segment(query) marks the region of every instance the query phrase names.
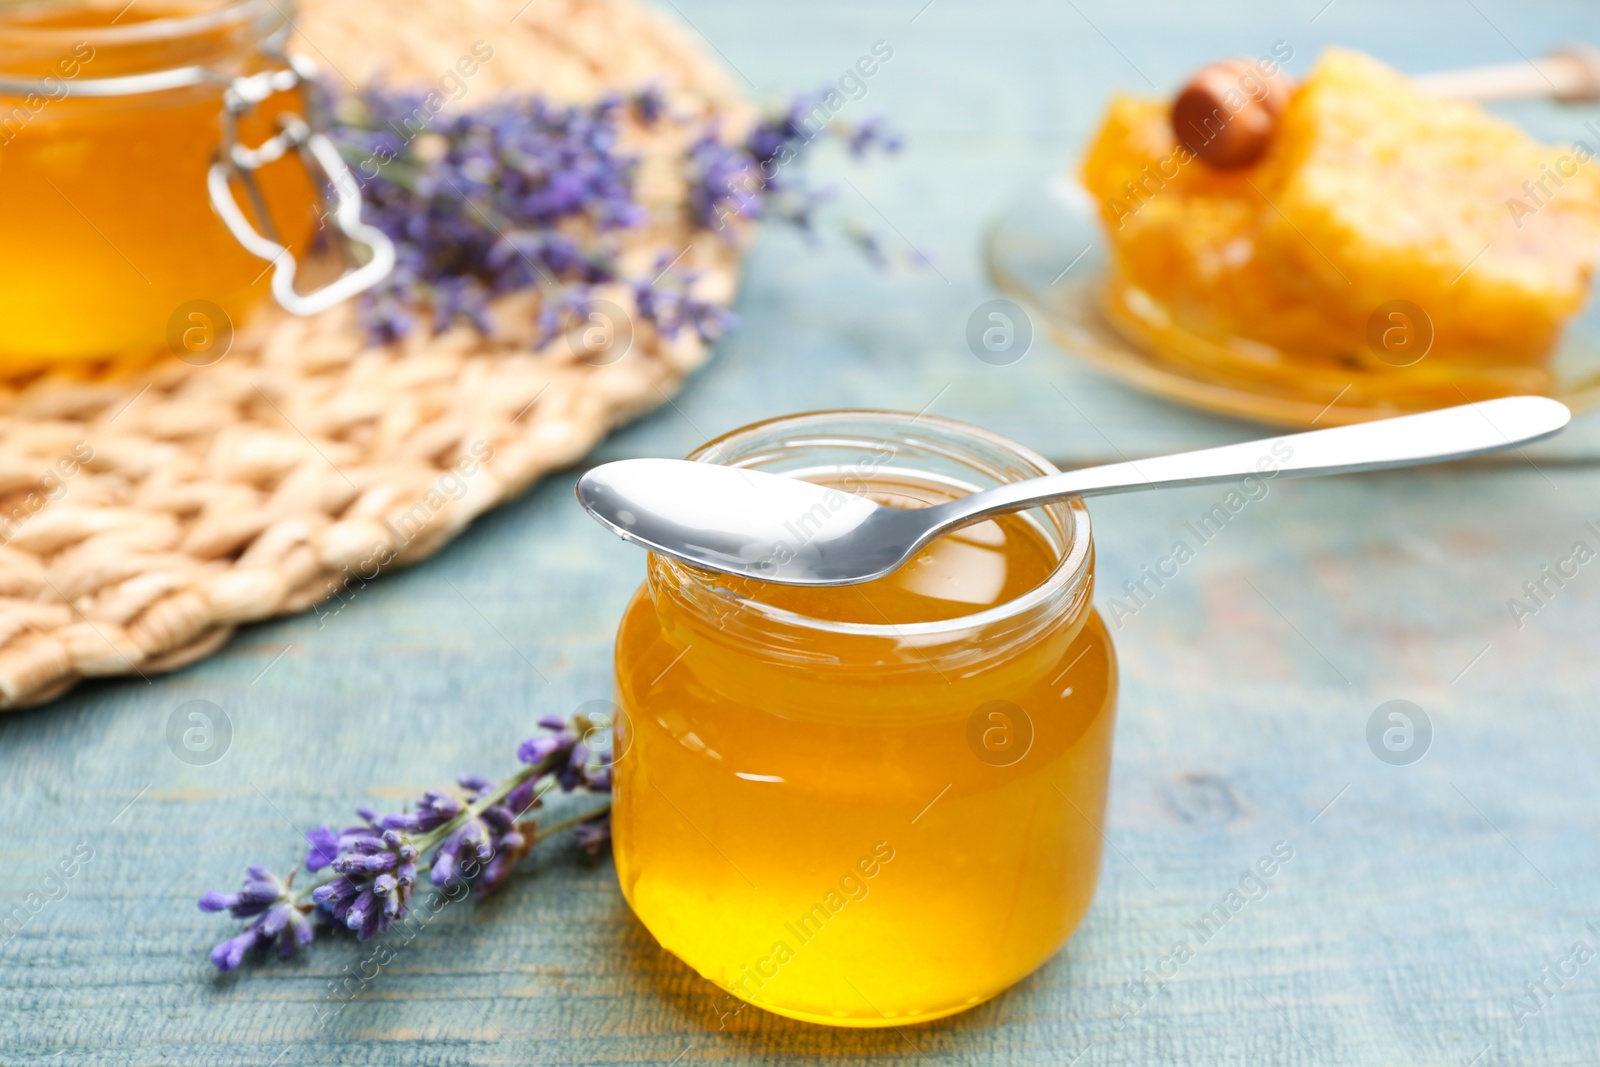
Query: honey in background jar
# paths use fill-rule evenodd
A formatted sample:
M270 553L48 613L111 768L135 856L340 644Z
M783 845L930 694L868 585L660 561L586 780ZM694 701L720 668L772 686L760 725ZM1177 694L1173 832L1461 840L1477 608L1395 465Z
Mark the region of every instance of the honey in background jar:
M231 76L253 72L269 61L258 51L264 40L282 29L291 5L255 0L46 1L0 3L0 79L33 84L35 92L0 94L0 204L7 220L0 230L0 375L15 375L58 363L99 359L181 345L184 331L207 325L184 313L201 307L204 319L222 316L236 324L269 295L271 265L241 248L210 206L205 179L221 142L222 87ZM295 249L306 247L314 226L312 183L297 159L284 158L257 172L264 198L286 244ZM192 67L210 68L221 79L215 84L105 96L92 95L109 80ZM253 146L273 135L275 116L299 101L280 94L241 121L240 139Z

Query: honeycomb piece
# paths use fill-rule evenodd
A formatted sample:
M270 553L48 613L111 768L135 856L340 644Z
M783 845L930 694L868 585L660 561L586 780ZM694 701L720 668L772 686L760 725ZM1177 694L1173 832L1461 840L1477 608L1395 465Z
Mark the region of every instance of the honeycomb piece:
M1600 166L1593 143L1548 148L1471 104L1437 98L1367 56L1338 49L1327 51L1283 111L1272 146L1260 163L1231 170L1215 170L1175 143L1164 104L1124 98L1115 100L1082 165L1082 181L1098 201L1120 279L1148 295L1185 328L1217 339L1242 338L1300 356L1339 362L1372 360L1367 328L1377 309L1400 299L1421 307L1432 324L1431 360L1475 364L1536 364L1544 359L1558 341L1562 324L1583 304L1600 239Z

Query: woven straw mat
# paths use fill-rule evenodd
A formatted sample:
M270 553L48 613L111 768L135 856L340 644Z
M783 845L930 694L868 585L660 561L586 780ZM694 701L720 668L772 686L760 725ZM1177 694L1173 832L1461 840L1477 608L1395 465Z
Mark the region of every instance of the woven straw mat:
M0 388L0 709L50 701L84 677L171 671L216 651L240 623L306 610L357 578L426 558L485 511L588 453L612 428L666 401L708 354L690 329L667 341L639 320L623 357L579 359L565 337L533 350L536 297L520 293L497 302L488 339L465 327L384 347L366 345L349 305L306 321L271 311L240 327L230 353L210 366L140 360L58 371ZM299 49L352 83L432 84L479 40L495 49L469 85L468 104L520 88L572 103L592 99L607 89L660 85L677 114L719 113L731 129L749 121L749 108L676 26L629 0L535 0L518 14L521 0L307 0L301 4ZM701 273L695 295L727 304L736 288L736 253L719 236L691 231L683 219L684 180L677 159L700 122L624 128L624 148L640 158L636 194L659 220L630 234L624 276L646 274L662 249L687 249L678 263ZM632 311L627 290L596 293Z

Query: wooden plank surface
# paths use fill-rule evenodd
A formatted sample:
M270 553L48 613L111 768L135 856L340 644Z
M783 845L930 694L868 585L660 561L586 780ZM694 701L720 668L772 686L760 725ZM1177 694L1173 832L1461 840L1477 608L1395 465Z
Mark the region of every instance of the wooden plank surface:
M464 770L502 773L534 717L609 695L611 634L643 561L580 515L565 475L491 516L421 569L387 578L329 612L250 628L217 657L175 676L85 686L57 704L0 721L0 913L38 892L56 897L0 945L0 1064L807 1064L825 1060L895 1064L1594 1064L1600 1057L1600 960L1551 982L1579 940L1600 950L1600 818L1596 802L1599 570L1588 566L1519 630L1505 602L1600 523L1600 430L1593 419L1520 462L1272 486L1116 633L1124 674L1105 870L1095 907L1067 949L1013 991L959 1018L902 1032L827 1031L744 1010L657 948L620 900L611 865L550 844L500 900L443 912L333 1021L328 990L363 954L354 942L323 945L296 961L215 978L205 951L232 927L194 909L200 891L233 885L247 862L292 863L300 830L368 801L395 802ZM1203 60L1292 43L1298 72L1325 43L1353 44L1411 72L1510 60L1600 32L1592 5L1465 2L976 3L970 0L753 4L743 0L674 0L680 13L762 93L826 83L881 39L896 51L855 109L891 114L912 138L903 158L847 175L841 205L934 258L936 272L880 277L843 250L811 252L789 236L769 234L752 253L738 332L676 404L612 439L601 455L680 454L708 436L771 414L843 405L924 409L998 428L1064 463L1243 439L1255 430L1138 397L1091 375L1042 344L1013 367L986 366L964 348L965 316L989 296L976 256L983 221L1013 188L1070 160L1113 86L1168 91ZM1101 606L1218 496L1203 489L1096 502ZM1296 853L1270 888L1173 973L1162 959L1256 858L1284 839ZM1365 741L1369 715L1391 698L1422 705L1434 725L1430 752L1410 767L1381 763ZM173 708L199 698L222 706L234 726L230 751L209 767L180 763L164 737ZM1505 110L1553 141L1577 138L1596 111L1530 103ZM64 885L46 879L78 846L94 853ZM1538 980L1553 994L1528 1018L1515 1005ZM1147 970L1169 972L1146 1000L1129 989Z

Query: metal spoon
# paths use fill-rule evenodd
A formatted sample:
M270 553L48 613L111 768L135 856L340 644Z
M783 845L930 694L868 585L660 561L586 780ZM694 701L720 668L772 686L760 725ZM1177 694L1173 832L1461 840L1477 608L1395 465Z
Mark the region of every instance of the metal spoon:
M699 567L783 584L829 586L865 583L895 571L935 538L982 519L1067 498L1220 482L1272 471L1274 477L1302 477L1398 467L1461 458L1510 448L1558 433L1572 417L1565 405L1545 397L1525 396L1496 399L1418 414L1178 454L1080 469L1000 486L926 508L906 509L884 506L834 488L758 470L683 460L633 459L604 464L582 475L575 490L582 505L601 523L626 540Z

